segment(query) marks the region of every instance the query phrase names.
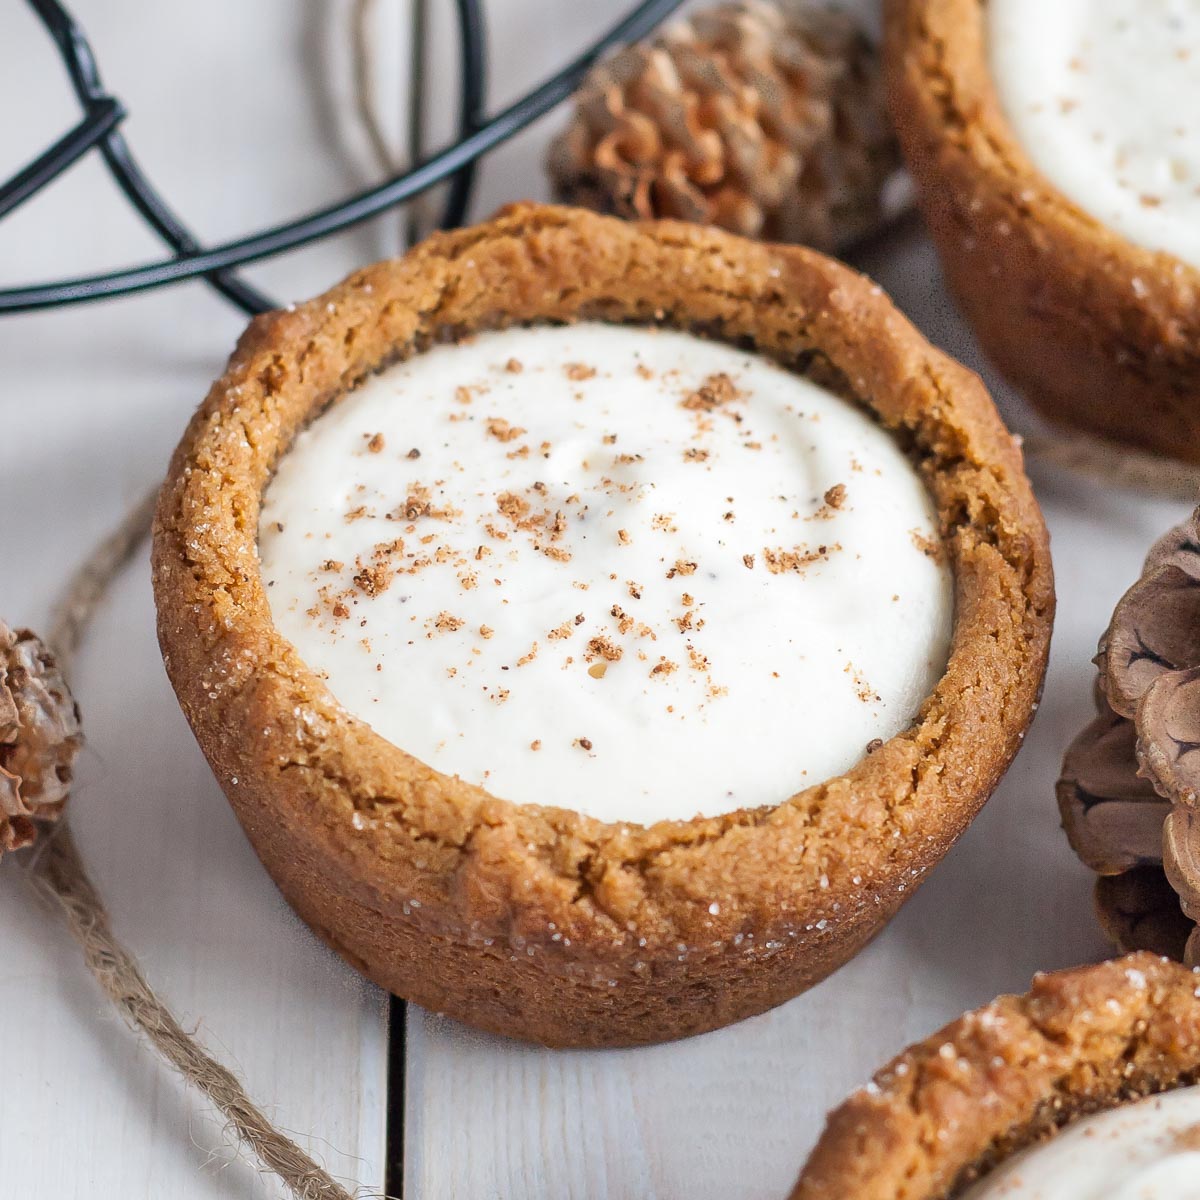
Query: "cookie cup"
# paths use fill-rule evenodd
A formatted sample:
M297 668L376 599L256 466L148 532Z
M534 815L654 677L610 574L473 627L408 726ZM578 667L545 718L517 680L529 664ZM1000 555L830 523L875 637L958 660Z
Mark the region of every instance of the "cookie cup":
M1200 1076L1200 974L1147 952L1117 960L1036 977L1027 995L1003 997L964 1016L900 1055L833 1113L793 1192L790 1200L952 1200L1014 1153L1054 1135L1077 1118L1167 1090L1196 1083Z
M765 1010L803 991L845 962L885 923L970 822L1015 755L1041 689L1054 602L1046 533L1015 447L977 378L928 346L872 283L813 251L767 246L677 223L631 224L569 209L518 206L489 223L432 238L401 259L366 268L315 301L254 320L177 448L158 508L152 557L159 635L168 673L199 742L262 861L296 911L321 937L372 980L407 999L491 1031L554 1045L629 1045L696 1034ZM570 810L568 795L519 806L425 765L345 711L272 623L255 544L262 493L297 433L365 376L432 344L500 326L585 319L677 327L756 349L837 389L870 411L904 445L934 499L955 581L955 622L949 667L910 728L865 756L852 770L768 807L650 826L602 823Z
M1103 225L1056 190L1034 167L1005 120L988 67L984 0L887 0L884 64L892 114L949 285L990 360L1048 419L1113 443L1200 463L1200 271L1168 254L1139 247Z

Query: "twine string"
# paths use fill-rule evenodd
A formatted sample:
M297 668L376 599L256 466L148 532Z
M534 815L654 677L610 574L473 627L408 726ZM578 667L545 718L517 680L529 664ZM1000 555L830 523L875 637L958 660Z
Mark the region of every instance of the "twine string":
M387 174L397 173L404 167L401 159L391 151L377 103L375 58L370 25L376 0L355 0L350 17L350 35L355 113L377 166Z
M88 873L69 826L64 819L30 864L30 881L57 904L92 976L124 1018L187 1082L198 1089L223 1116L241 1144L299 1200L354 1200L351 1194L265 1118L236 1076L186 1033L175 1016L147 982L135 958L114 933L108 911ZM73 573L55 610L47 639L67 674L97 610L117 574L129 562L150 531L157 489L140 500ZM374 0L355 0L349 19L357 115L375 158L385 170L395 170L398 162L390 150L375 105L372 54L368 27Z
M250 1098L239 1080L189 1035L147 982L136 960L115 935L107 909L90 878L70 829L64 820L31 863L30 876L35 885L57 903L93 977L127 1022L190 1084L199 1090L223 1116L241 1144L299 1200L354 1200L346 1190L270 1122ZM1032 461L1157 496L1194 502L1200 493L1200 467L1127 449L1080 434L1056 430L1024 438L1025 453ZM155 501L153 492L137 503L73 574L56 609L48 638L66 672L79 649L97 609L118 573L130 561L149 532ZM384 169L394 170L397 162L387 143L375 96L373 58L368 27L375 0L355 0L350 16L356 115L374 157Z
M124 1018L190 1084L198 1089L220 1112L241 1143L300 1200L352 1200L352 1195L270 1122L250 1098L240 1081L183 1029L176 1017L148 984L136 960L114 933L107 910L90 877L66 821L59 825L31 866L29 875L36 886L56 902L92 976ZM66 671L78 650L98 606L118 573L128 563L149 533L155 498L153 493L139 502L85 560L69 581L54 616L49 640Z
M107 909L91 880L67 823L63 820L29 868L33 883L56 901L93 977L124 1018L187 1082L198 1089L224 1117L242 1145L279 1178L297 1200L353 1200L352 1195L265 1118L236 1077L191 1037L147 982L135 958L115 936ZM49 642L68 672L98 607L119 572L130 561L149 533L156 496L153 492L136 504L111 534L96 547L70 578L51 622ZM1081 436L1058 434L1025 441L1030 458L1085 474L1164 495L1194 499L1200 483L1200 468L1133 453Z

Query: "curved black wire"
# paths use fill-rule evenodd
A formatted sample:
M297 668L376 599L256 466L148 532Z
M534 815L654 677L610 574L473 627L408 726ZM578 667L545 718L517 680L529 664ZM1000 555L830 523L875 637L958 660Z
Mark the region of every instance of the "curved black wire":
M480 0L457 0L459 20L460 78L461 93L458 136L460 140L469 137L483 124L487 74L485 29ZM443 229L455 228L463 223L466 217L474 184L478 159L471 160L454 175L447 197L440 224Z
M60 175L91 149L125 117L125 110L116 100L108 99L93 106L78 123L27 166L0 187L0 218L8 214Z
M179 254L193 253L203 248L161 198L141 170L123 136L114 125L100 144L100 151L109 170L120 188L159 236ZM57 0L30 0L31 5L50 33L59 50L79 102L88 111L112 101L102 84L96 59L80 26ZM251 314L272 309L276 305L263 294L224 268L205 273L213 287L246 312Z
M24 311L139 291L204 275L267 258L353 226L407 200L447 178L540 117L569 96L591 65L613 45L643 37L679 6L682 0L642 0L630 13L569 64L462 140L425 160L411 170L336 204L267 230L205 250L185 251L172 260L53 283L14 288L0 293L0 311Z

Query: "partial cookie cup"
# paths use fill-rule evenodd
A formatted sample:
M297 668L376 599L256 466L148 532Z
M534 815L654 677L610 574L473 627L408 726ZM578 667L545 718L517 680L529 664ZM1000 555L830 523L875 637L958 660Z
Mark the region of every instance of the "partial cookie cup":
M793 1192L793 1200L954 1200L1021 1150L1058 1135L1079 1118L1197 1083L1200 1073L1200 974L1147 952L1121 959L1036 977L1027 995L1005 996L964 1016L902 1053L833 1113ZM1020 1169L1025 1182L1036 1181L1036 1156Z
M433 237L401 259L365 269L311 303L255 319L176 450L157 513L153 560L160 640L168 673L199 742L261 859L297 912L352 964L389 991L487 1030L555 1045L631 1045L697 1034L763 1011L805 990L849 959L897 910L977 813L1015 755L1035 707L1044 673L1054 601L1047 536L1015 446L977 378L929 346L871 282L812 251L763 245L679 223L632 224L569 209L517 205L487 224ZM852 770L768 807L657 825L605 824L562 807L517 805L426 766L346 712L273 625L259 567L256 537L261 497L280 459L306 424L372 372L434 344L491 328L584 319L675 327L755 349L834 388L871 412L908 452L934 500L956 590L950 665L912 726L863 758Z
M889 0L886 10L885 65L893 118L950 286L989 358L1048 419L1116 443L1200 463L1200 270L1167 253L1141 248L1108 228L1057 191L1032 164L1002 112L988 64L984 0Z

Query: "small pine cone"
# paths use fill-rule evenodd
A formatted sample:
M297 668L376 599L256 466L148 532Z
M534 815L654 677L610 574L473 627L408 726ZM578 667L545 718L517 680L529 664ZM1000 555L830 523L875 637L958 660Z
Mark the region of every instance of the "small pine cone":
M13 631L0 620L0 854L28 845L36 839L36 821L56 820L67 800L74 760L83 742L77 706L49 649L28 630Z
M878 56L866 36L848 15L795 0L736 0L667 27L652 43L632 45L592 70L577 94L572 122L552 143L546 163L556 194L563 201L630 218L668 217L716 225L744 235L835 250L879 227L890 213L884 188L899 167L899 153L886 115Z

